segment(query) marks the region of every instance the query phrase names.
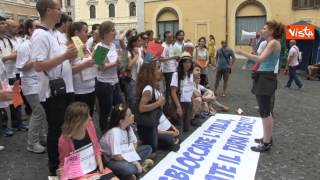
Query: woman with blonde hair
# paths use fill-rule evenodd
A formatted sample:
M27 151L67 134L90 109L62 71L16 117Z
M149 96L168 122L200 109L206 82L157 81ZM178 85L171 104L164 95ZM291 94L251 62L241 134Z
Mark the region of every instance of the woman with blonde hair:
M96 171L102 174L105 174L106 179L110 179L114 180L119 179L114 176L110 169L104 169L100 149L101 149L97 137L94 124L89 114L90 110L87 104L80 102L75 102L68 106L65 113L64 122L62 127L62 131L61 135L59 139L58 147L59 153L59 168L57 171L57 175L64 178L69 179L78 179ZM84 173L79 176L71 176L66 174L65 170L73 167L64 167L69 165L65 164L66 160L75 153L80 153L85 151L88 155L86 161L86 169L92 169L92 171ZM81 166L81 161L80 164L76 164Z

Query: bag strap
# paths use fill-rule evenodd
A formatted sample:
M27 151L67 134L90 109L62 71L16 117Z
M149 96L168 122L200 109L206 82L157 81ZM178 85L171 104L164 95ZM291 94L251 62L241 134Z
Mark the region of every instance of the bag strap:
M224 57L226 62L227 62L228 65L230 65L230 62L226 59L228 59L226 55L224 53L223 48L221 48L221 52Z

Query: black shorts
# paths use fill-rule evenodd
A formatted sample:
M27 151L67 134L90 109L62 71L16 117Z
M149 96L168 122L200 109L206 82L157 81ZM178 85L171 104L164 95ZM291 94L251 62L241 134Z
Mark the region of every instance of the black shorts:
M271 114L272 109L271 98L273 96L261 95L256 95L257 103L258 103L260 116L263 118L266 118L270 116Z
M253 82L252 93L256 95L259 95L272 96L275 92L277 88L277 75L272 72L256 72L252 78L254 79Z

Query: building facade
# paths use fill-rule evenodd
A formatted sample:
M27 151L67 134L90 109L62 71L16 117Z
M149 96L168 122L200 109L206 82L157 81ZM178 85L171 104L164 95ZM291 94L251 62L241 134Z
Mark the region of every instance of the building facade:
M137 6L136 4L138 0L76 0L74 7L75 11L74 12L74 16L76 21L81 20L87 22L90 26L97 23L101 23L106 20L113 21L116 25L116 30L122 30L128 27L131 28L137 28L137 20L138 22L137 13Z
M64 12L73 19L75 19L75 0L60 0L61 8L62 6L62 11Z
M8 18L20 21L18 22L24 22L22 21L29 18L34 19L39 19L39 17L36 8L35 9L36 4L36 0L0 0L0 13L6 14L7 18Z
M201 36L208 37L211 33L216 37L216 42L227 39L231 47L246 45L248 42L241 40L241 31L255 32L259 31L267 20L276 20L281 22L284 24L291 24L301 20L305 20L316 25L320 25L320 0L234 0L154 0L145 0L144 7L145 29L152 29L158 37L161 38L164 31L168 30L175 32L179 29L183 29L186 33L186 38L187 38L195 42Z

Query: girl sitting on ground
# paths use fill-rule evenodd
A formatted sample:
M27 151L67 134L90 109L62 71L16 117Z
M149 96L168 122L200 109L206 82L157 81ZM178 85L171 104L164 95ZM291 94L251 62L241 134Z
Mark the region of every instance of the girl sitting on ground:
M90 110L87 104L80 102L75 102L68 106L66 110L64 121L62 128L62 133L59 139L58 147L59 153L59 168L57 171L58 176L62 179L80 179L91 173L95 172L97 169L99 173L107 174L103 178L113 180L119 180L109 169L104 169L100 150L100 146L97 138L94 124L89 114ZM70 177L65 170L73 167L64 167L68 165L65 163L65 159L73 155L73 153L81 153L82 151L86 151L86 153L91 153L87 156L90 157L85 161L92 164L92 171L77 177ZM88 167L86 162L87 170Z
M110 129L104 134L100 140L102 151L104 158L109 161L105 164L121 179L127 179L134 180L149 167L153 165L153 160L147 159L150 155L152 151L151 146L147 145L137 146L137 138L134 133L130 125L134 122L134 116L129 108L122 104L120 104L115 106L112 112L110 122Z

